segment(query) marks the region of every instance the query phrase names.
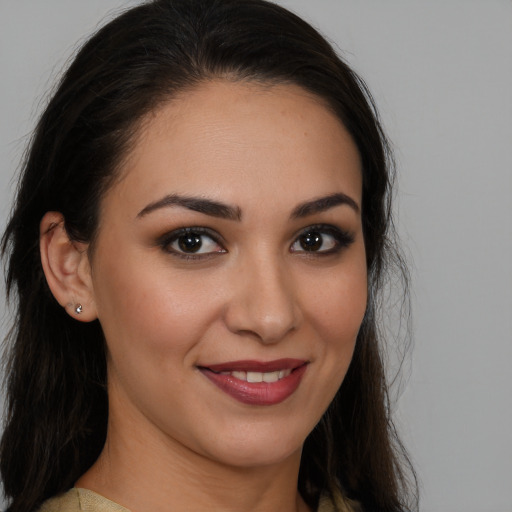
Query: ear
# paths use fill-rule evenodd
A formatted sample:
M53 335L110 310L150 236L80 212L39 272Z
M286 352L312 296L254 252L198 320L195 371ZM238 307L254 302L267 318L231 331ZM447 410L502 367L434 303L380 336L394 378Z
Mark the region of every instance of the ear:
M95 307L91 275L91 269L87 249L89 244L71 241L65 228L63 215L57 212L47 212L43 217L40 224L40 251L43 270L50 289L55 298L66 310L75 319L88 322L97 318L96 305Z

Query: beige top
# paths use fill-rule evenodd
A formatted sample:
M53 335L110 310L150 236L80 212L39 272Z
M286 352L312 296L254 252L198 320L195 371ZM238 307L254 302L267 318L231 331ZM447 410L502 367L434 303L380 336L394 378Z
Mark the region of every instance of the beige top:
M90 490L79 488L73 488L63 494L45 501L38 512L130 512L129 510ZM329 499L322 498L317 512L335 512L335 508L333 504ZM338 510L341 512L350 512L351 509L342 504L338 504Z
M128 509L111 501L104 497L90 490L79 488L73 488L65 493L45 501L38 512L130 512Z

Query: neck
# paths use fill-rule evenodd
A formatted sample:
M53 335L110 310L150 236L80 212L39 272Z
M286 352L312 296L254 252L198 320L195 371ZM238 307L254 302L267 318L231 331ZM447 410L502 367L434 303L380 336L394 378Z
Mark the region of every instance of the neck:
M96 463L76 482L76 486L89 489L135 512L165 511L182 512L193 510L198 512L215 510L225 512L305 512L309 510L296 490L300 460L300 451L277 463L255 467L234 466L210 459L203 454L199 454L161 432L156 426L123 407L120 414L116 414L116 407L111 407L106 444ZM141 429L141 421L146 424Z

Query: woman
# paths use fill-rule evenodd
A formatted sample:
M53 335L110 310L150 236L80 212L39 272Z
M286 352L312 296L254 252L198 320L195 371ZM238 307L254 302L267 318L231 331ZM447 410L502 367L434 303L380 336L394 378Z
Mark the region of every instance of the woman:
M368 92L363 84L312 27L279 6L259 0L156 0L129 10L100 30L78 53L41 118L27 156L15 206L2 243L9 256L7 288L17 296L18 313L12 335L8 380L9 410L1 448L3 481L11 512L39 510L242 510L401 511L410 506L399 443L390 418L375 317L376 300L391 253L390 180L387 146Z

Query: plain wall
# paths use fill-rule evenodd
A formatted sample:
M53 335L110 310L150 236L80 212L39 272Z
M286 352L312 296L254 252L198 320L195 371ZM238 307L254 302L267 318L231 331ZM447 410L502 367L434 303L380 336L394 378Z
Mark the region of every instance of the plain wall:
M512 512L512 237L512 3L508 0L285 0L281 3L307 18L336 44L345 58L363 76L374 94L386 129L395 146L399 173L399 228L411 258L413 281L414 350L412 356L411 372L397 405L397 418L421 480L421 510L427 512ZM47 91L78 41L89 34L110 10L138 3L119 0L0 0L0 222L3 227L12 197L12 177Z

